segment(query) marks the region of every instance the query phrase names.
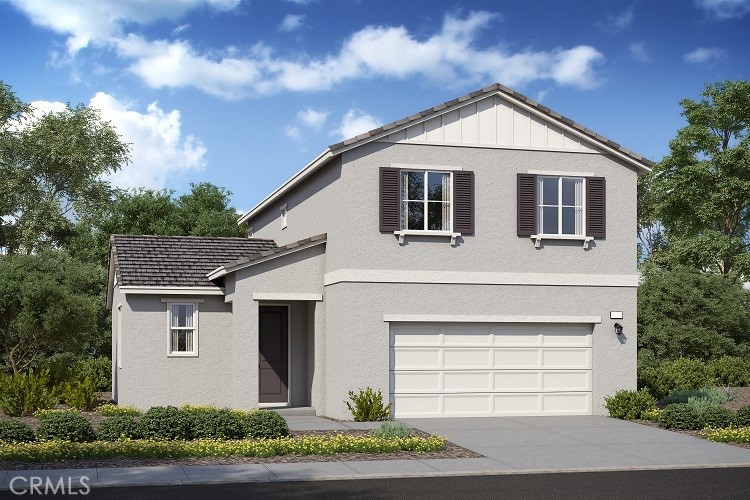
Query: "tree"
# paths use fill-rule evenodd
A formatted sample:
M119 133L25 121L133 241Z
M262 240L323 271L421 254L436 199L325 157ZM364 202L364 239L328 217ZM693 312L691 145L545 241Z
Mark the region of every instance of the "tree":
M639 357L652 357L660 361L686 357L701 359L709 359L729 354L740 354L745 351L750 341L750 293L740 285L715 273L705 273L689 268L668 269L646 266L644 278L638 290L638 341Z
M81 354L90 343L90 338L95 334L97 325L97 303L100 299L96 292L105 278L104 270L94 264L84 264L59 251L44 251L31 255L0 256L0 360L15 373L31 367L42 356L64 351Z
M34 118L31 108L19 100L8 85L0 82L0 198L0 245L11 255L18 253L30 254L42 248L60 245L71 235L74 217L109 202L111 192L108 184L101 177L117 170L129 161L129 147L121 141L115 130L108 123L101 120L97 111L82 105L73 108L68 105L65 110Z
M750 143L748 132L750 125L750 84L746 81L728 81L706 86L700 101L685 99L680 101L687 124L670 143L670 153L655 167L650 180L654 198L654 218L662 222L668 242L667 259L672 263L720 273L735 280L746 280L750 275Z

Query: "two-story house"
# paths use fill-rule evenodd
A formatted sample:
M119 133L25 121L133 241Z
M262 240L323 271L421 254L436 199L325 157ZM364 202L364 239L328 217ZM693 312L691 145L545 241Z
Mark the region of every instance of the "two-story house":
M112 235L108 302L113 310L113 397L120 403L141 406L198 403L235 407L312 406L320 415L349 418L345 403L348 391L368 387L382 390L393 403L394 417L601 414L605 396L636 386L636 175L650 170L651 162L512 90L496 84L331 146L239 219L248 228L248 239Z

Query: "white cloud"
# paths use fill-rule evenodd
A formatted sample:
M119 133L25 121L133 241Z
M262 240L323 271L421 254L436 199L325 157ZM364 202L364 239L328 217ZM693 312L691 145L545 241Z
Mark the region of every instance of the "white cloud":
M379 127L382 123L379 119L356 108L350 108L343 117L339 128L331 133L337 135L342 139L354 137L360 134Z
M288 125L285 129L285 135L290 138L296 141L301 141L303 138L302 132L299 126L295 125Z
M546 97L553 89L552 88L548 88L540 91L538 93L535 100L541 104Z
M171 33L173 36L177 36L188 29L192 26L188 23L184 23L186 24L181 24L174 28Z
M750 0L694 0L696 6L705 12L711 18L718 21L723 21L742 18L750 12Z
M291 32L301 28L304 24L305 15L299 15L289 14L284 17L278 29L283 32Z
M297 5L305 5L309 4L313 2L313 0L286 0L287 2L296 4Z
M726 50L715 48L705 48L701 47L694 50L694 51L684 54L683 59L687 62L695 64L699 64L716 61L725 58L727 54Z
M650 48L646 44L642 42L634 42L629 45L629 50L631 57L637 61L642 62L648 62L652 61L652 57Z
M329 114L328 112L315 110L311 108L299 111L296 118L307 127L317 131L321 129L325 122Z
M631 25L634 18L634 10L632 5L628 9L616 15L611 15L606 18L604 22L598 24L603 30L611 32L619 32L627 28Z
M7 0L28 16L34 24L50 29L60 34L68 35L67 43L68 51L73 54L94 42L106 42L112 37L122 36L122 22L133 22L139 24L148 24L160 19L176 20L189 11L204 4L218 11L228 11L240 4L241 0L161 0L157 1L129 0L106 1L100 0Z
M317 58L305 56L295 59L276 57L273 49L259 43L243 54L227 50L217 53L201 54L184 41L147 40L133 34L116 41L117 52L123 58L133 60L129 69L151 87L195 87L213 95L231 99L252 95L271 94L282 90L295 91L314 91L327 90L344 82L380 77L403 79L413 77L421 77L441 84L464 85L498 81L510 86L522 86L532 81L543 80L584 89L592 88L600 83L595 70L605 57L593 47L582 45L567 49L557 48L545 51L526 50L512 53L497 45L482 50L476 47L476 37L500 16L486 12L472 12L463 19L447 15L440 30L425 39L417 39L404 27L368 26L356 32L347 39L337 53Z
M155 102L148 105L145 113L140 113L127 104L106 93L99 92L90 100L90 107L99 109L103 120L110 121L125 142L131 144L131 163L108 178L114 185L121 188L142 187L161 189L166 185L168 178L190 172L200 171L204 168L206 149L199 139L191 135L183 136L181 129L181 115L179 110L165 111Z

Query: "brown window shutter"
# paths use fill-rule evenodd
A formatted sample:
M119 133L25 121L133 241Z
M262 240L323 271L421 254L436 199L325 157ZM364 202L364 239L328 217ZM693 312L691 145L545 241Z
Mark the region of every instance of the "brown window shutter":
M470 171L454 171L453 176L454 188L453 186L454 208L453 212L454 220L454 231L463 234L474 234L474 202L475 198L474 189L474 173Z
M601 177L586 177L586 219L587 235L596 238L605 238L606 230L606 188L605 179Z
M399 169L389 168L380 168L379 180L380 192L380 232L391 232L400 230L400 181L399 177L400 173Z
M519 173L517 176L517 235L523 237L528 237L537 233L537 218L536 195L536 175Z

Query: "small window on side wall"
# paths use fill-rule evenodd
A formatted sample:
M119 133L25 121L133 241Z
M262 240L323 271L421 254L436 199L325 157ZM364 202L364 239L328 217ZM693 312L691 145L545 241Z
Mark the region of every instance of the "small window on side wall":
M198 324L197 303L168 303L168 309L169 313L168 352L169 356L197 356L198 352Z

